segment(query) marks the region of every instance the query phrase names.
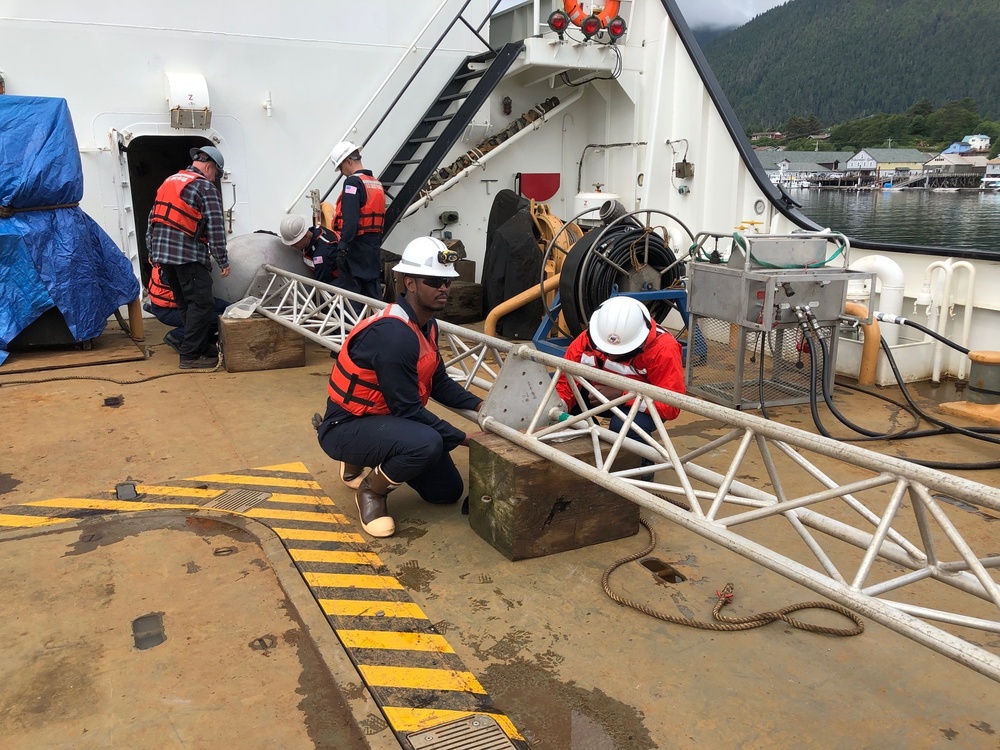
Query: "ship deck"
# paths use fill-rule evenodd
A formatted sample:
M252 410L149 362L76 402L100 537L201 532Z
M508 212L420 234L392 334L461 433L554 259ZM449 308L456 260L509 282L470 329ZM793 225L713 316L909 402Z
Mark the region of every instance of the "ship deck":
M398 534L368 544L532 748L599 750L671 747L1000 747L1000 685L869 620L860 637L834 638L775 623L748 632L711 632L664 622L614 603L600 588L604 568L647 545L647 534L534 559L510 562L473 532L459 508L424 504L405 486L390 497ZM0 630L6 643L0 695L7 747L348 747L391 747L315 599L303 591L280 544L262 534L193 522L182 508L141 521L103 511L99 503L62 524L3 532L0 553L7 603ZM4 458L0 468L0 515L55 499L105 497L123 482L163 486L193 478L301 463L336 512L359 531L353 497L316 441L309 418L324 407L329 351L308 341L306 367L236 374L179 372L158 323L147 320L148 359L25 373L0 370L0 384L22 379L48 382L0 387ZM650 519L659 541L651 556L669 563L686 580L668 584L634 561L615 573L611 583L624 595L670 614L706 621L725 583L735 584L732 615L745 615L819 597L812 592L660 517ZM995 460L996 448L953 437L883 447L899 454L958 461ZM966 537L999 551L997 517L957 506L953 515ZM838 408L860 422L896 419L891 406L838 386ZM136 617L159 613L167 623L167 649L134 647ZM679 439L712 433L719 426L683 413L670 432ZM769 409L772 418L812 431L808 405ZM954 629L999 655L1000 637ZM829 612L812 612L802 618L840 628L850 625ZM977 471L965 476L998 487L999 471ZM779 545L765 526L756 541ZM455 458L465 472L469 453L459 447ZM125 385L77 376L139 381ZM921 388L921 399L930 404L938 394ZM224 665L246 665L236 679ZM125 336L109 329L102 340Z

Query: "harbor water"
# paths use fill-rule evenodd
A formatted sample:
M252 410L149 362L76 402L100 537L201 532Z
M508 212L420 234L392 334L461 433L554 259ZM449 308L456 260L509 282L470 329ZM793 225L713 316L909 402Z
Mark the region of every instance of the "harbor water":
M922 245L954 247L996 252L1000 255L1000 191L963 190L956 192L937 192L929 190L888 190L856 191L810 188L789 190L791 197L802 206L802 211L819 224L858 239Z

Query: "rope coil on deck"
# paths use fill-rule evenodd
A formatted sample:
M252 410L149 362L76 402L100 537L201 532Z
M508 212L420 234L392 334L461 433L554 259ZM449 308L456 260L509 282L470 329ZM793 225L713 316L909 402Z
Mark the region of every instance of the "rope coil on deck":
M692 620L680 616L663 613L619 596L612 591L609 585L610 576L618 567L647 555L656 547L656 535L646 519L640 516L640 522L650 534L650 542L646 548L612 563L604 572L601 582L605 593L618 604L632 608L649 616L668 622L706 630L731 632L755 629L779 620L797 629L840 637L856 636L864 632L864 622L857 614L840 605L828 602L810 601L789 605L780 609L737 618L721 616L721 609L732 600L734 585L728 582L721 592L716 592L718 599L712 613L716 622ZM854 622L855 627L850 629L835 628L808 623L789 617L789 613L806 609L826 609L840 614Z

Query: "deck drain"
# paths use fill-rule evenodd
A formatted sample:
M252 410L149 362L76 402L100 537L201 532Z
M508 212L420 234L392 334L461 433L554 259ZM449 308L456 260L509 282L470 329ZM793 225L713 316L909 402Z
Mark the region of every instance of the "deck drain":
M237 512L244 512L267 500L272 495L270 493L242 488L227 491L202 506L202 507Z
M407 739L414 750L514 750L515 747L496 721L491 717L477 714L415 733L410 734Z
M138 650L146 650L163 643L166 639L162 613L152 613L135 618L132 623L132 628L135 645Z
M641 561L641 565L649 570L658 578L669 583L679 583L686 580L685 576L668 563L656 558L648 558Z

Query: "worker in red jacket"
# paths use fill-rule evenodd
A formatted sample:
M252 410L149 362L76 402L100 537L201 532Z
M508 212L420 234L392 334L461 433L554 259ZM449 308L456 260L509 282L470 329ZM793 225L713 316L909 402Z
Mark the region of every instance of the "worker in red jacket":
M572 342L563 355L566 359L682 394L685 390L681 346L672 334L656 325L646 307L635 298L618 296L607 300L597 308L591 318L587 329ZM557 383L557 392L568 411L589 409L593 404L578 404L564 373ZM656 426L644 403L634 419L635 425L652 434ZM654 406L663 420L673 420L679 415L679 409L657 401ZM595 384L597 390L609 399L621 396L621 389ZM610 429L618 431L623 427L623 420L612 414ZM630 401L621 409L625 411L634 403ZM584 399L588 399L588 393L581 393Z

